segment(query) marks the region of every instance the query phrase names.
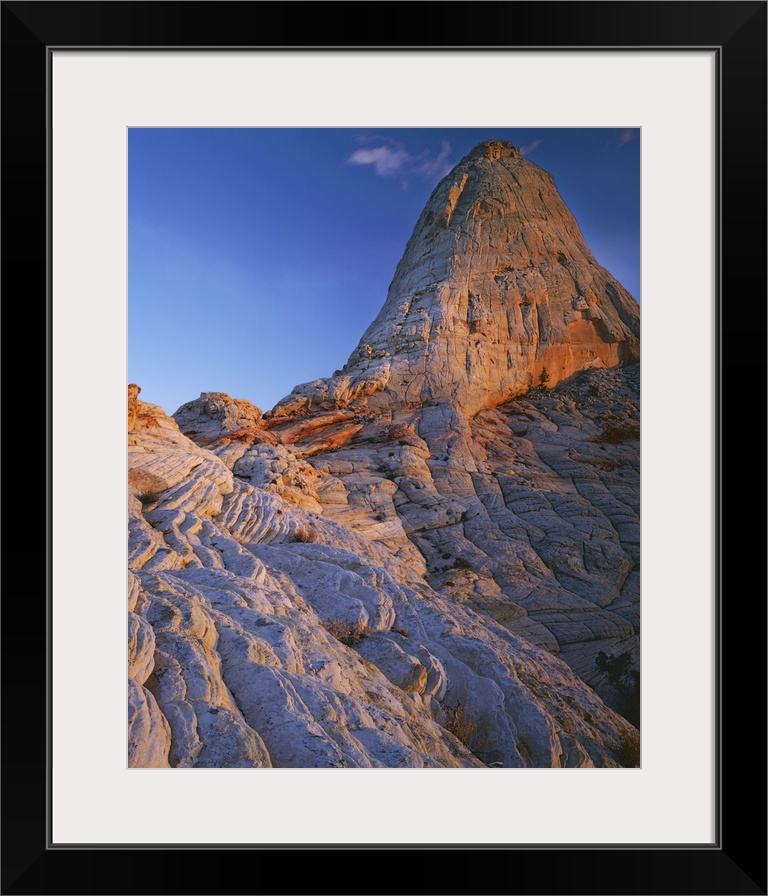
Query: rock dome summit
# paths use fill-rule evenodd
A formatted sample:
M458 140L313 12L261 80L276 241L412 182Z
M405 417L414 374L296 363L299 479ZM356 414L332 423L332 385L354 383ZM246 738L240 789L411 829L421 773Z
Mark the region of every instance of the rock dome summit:
M551 175L528 160L510 143L491 141L476 146L434 190L416 224L392 280L385 303L338 375L298 387L273 410L276 417L318 407L339 407L363 397L371 409L449 403L468 416L521 394L545 379L549 387L584 369L606 368L639 360L639 308L637 302L593 257L573 217L559 195Z

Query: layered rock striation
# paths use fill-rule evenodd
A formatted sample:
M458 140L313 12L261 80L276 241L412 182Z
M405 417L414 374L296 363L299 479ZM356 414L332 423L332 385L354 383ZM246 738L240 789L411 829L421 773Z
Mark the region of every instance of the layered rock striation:
M276 479L300 475L304 463L294 446L285 446L266 465L250 464L247 476L232 472L248 452L268 453L272 444L232 453L232 442L209 451L181 434L174 421L140 402L129 448L129 759L130 767L410 767L613 767L625 765L636 730L610 708L561 660L460 599L430 586L425 563L393 513L383 532L368 509L346 517L328 511L345 490L337 478L319 468L297 493L273 488ZM321 509L306 509L309 498Z

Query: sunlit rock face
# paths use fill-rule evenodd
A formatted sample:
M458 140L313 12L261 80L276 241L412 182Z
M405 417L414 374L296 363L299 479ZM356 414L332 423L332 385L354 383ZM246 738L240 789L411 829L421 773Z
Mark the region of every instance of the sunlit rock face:
M138 386L129 387L129 597L130 765L183 767L613 767L637 764L639 709L639 309L633 298L595 261L548 175L505 142L479 145L437 186L413 232L380 313L340 372L302 386L264 415L248 401L208 391L170 416L138 399Z
M398 266L383 307L338 375L299 387L275 407L274 416L344 406L363 399L370 409L404 408L449 403L468 417L524 392L544 380L551 386L580 370L610 367L639 360L639 309L633 297L594 259L574 219L560 197L550 174L522 157L516 147L504 142L486 142L475 148L438 184L420 217Z
M639 721L639 308L635 300L593 257L551 177L506 142L481 143L436 187L419 219L398 266L384 305L341 372L297 387L267 415L263 424L345 485L346 501L337 486L329 512L359 527L365 505L376 504L377 535L402 531L427 565L431 583L461 594L505 625L564 658L613 705L635 722ZM361 429L324 452L322 432L341 416ZM597 667L599 654L626 656L621 676ZM450 576L445 569L458 554L475 563L473 571ZM384 494L390 482L396 486L390 499Z
M626 764L626 745L637 733L557 657L447 590L432 587L425 562L406 534L395 508L380 526L396 490L385 488L378 504L339 514L348 486L319 465L306 489L320 510L314 512L260 484L275 473L263 467L243 479L232 473L239 460L223 444L219 453L195 445L153 406L138 405L137 420L149 409L156 425L134 429L129 450L129 766L134 767L455 768L508 767L616 767ZM298 450L288 445L280 463L289 474Z
M639 723L640 529L640 364L582 371L552 389L537 388L467 419L450 404L374 415L345 445L318 452L300 439L289 447L329 480L318 482L317 494L325 516L366 535L424 573L429 584L448 599L470 607L561 658L616 709ZM598 655L626 656L624 672L617 679L599 668ZM282 432L277 420L272 434Z

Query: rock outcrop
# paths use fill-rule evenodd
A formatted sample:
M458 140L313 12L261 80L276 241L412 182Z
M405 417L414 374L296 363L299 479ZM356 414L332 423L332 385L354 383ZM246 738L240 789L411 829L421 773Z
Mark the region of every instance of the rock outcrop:
M205 393L170 416L129 392L129 676L131 692L129 763L134 766L215 767L617 767L638 763L639 690L639 310L634 300L593 258L550 178L507 143L477 146L436 188L406 248L382 310L341 372L298 388L268 413L223 393Z
M367 408L410 408L449 402L469 416L524 392L544 380L551 386L583 369L610 367L639 360L639 309L633 297L593 258L575 221L556 190L552 176L520 155L518 148L503 142L486 142L473 149L435 189L417 223L397 269L384 306L338 375L298 387L273 410L274 417L364 403Z
M624 750L636 732L559 659L463 601L432 588L404 533L377 540L361 526L345 526L329 513L309 511L259 484L258 474L249 481L232 474L232 456L198 447L165 418L158 426L141 429L129 449L129 654L130 715L129 764L134 767L481 767L498 763L506 767L607 767L625 765ZM335 488L332 475L318 470L309 490L316 501ZM153 482L150 493L130 484ZM286 468L297 454L286 448Z

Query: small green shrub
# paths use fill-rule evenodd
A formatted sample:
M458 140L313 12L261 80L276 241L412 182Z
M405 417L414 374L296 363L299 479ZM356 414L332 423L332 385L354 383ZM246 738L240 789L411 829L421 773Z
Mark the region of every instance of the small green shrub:
M365 623L358 623L352 626L341 620L323 620L321 624L329 634L341 643L347 646L355 647L370 634L370 629Z
M616 752L619 760L623 767L628 768L635 768L640 766L640 734L638 730L634 728L627 728L622 733L620 737Z
M546 367L543 367L539 379L539 385L542 389L546 389L547 385L550 380L550 376L548 372Z
M608 655L602 650L596 655L595 664L599 671L603 672L612 684L618 685L623 676L628 673L631 656L628 652L617 656L612 655Z
M138 496L140 501L142 505L147 505L155 503L159 500L159 494L155 492L144 492Z
M530 763L533 758L533 753L528 738L525 736L520 736L517 740L517 745L518 751L526 763Z
M592 441L598 443L617 445L627 441L638 440L640 436L640 429L638 423L631 421L628 421L619 423L606 425L602 430Z
M458 557L455 561L452 568L457 569L471 569L472 567L470 562L464 558Z
M614 458L604 457L600 458L582 457L582 461L605 472L610 472L622 466L622 461Z
M455 707L445 707L446 720L443 726L460 741L471 750L476 747L480 729L478 717L459 702Z
M315 543L318 539L318 533L314 528L306 526L300 526L292 534L292 538L294 542L307 543Z

